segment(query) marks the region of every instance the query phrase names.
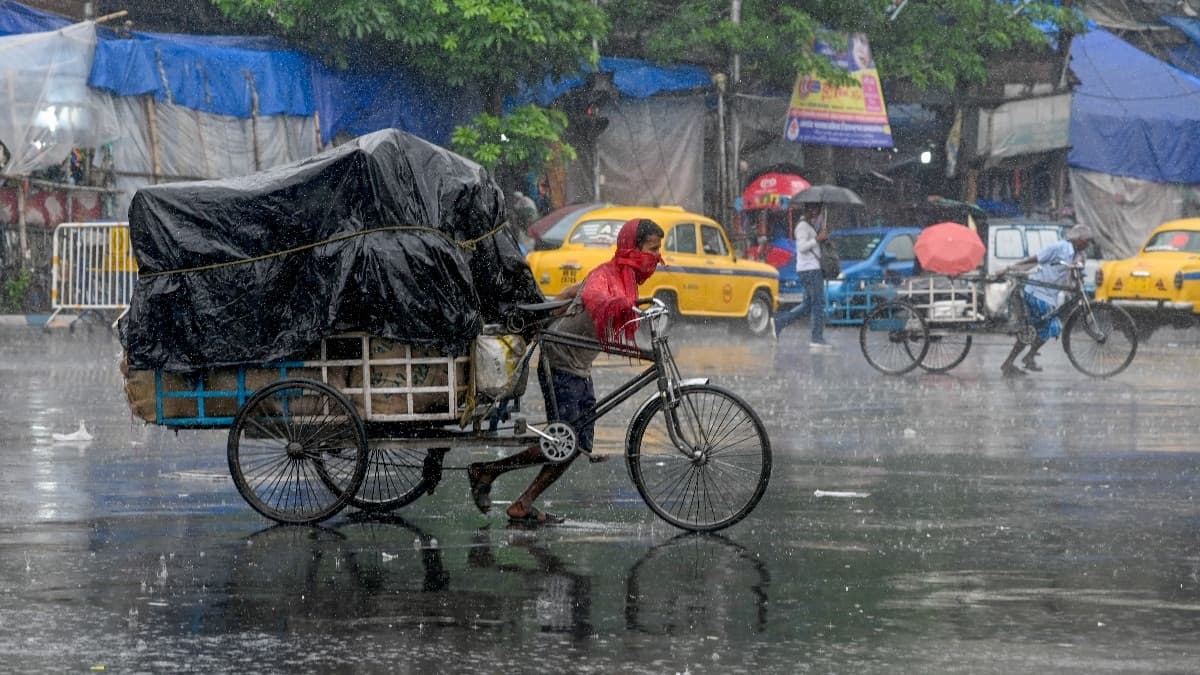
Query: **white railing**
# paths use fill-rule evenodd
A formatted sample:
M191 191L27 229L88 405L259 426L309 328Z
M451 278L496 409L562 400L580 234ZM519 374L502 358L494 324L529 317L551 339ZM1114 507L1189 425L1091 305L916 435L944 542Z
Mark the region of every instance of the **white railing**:
M51 305L53 312L47 322L47 326L63 309L79 312L110 310L119 311L122 317L127 310L137 279L137 265L131 253L128 223L109 222L105 223L64 223L57 226L54 232L52 254Z

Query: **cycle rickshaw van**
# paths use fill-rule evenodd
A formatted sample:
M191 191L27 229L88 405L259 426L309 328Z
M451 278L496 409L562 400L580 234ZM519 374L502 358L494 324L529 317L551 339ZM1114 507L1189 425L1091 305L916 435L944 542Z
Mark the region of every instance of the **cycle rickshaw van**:
M228 428L227 460L236 487L253 509L281 523L313 523L329 518L348 505L369 512L390 511L431 492L441 479L444 455L456 447L539 444L547 461L567 461L577 455L573 425L591 422L648 385L659 389L632 418L625 452L631 476L654 513L684 529L715 530L738 522L761 500L770 472L770 445L760 418L741 400L716 386L680 378L666 342L650 321L651 349L627 348L620 355L653 362L652 366L576 420L482 430L481 419L521 391L531 357L543 340L580 340L548 330L554 304L545 302L506 223L503 194L483 167L399 130L371 133L306 160L240 178L150 186L136 193L130 207L130 238L140 272L128 312L119 325L130 408L148 422L178 428ZM711 473L729 473L739 468L745 484L721 486L723 502L714 502ZM688 489L661 494L651 491L679 479ZM654 306L637 320L653 318L666 309ZM690 438L696 427L706 432L703 439Z

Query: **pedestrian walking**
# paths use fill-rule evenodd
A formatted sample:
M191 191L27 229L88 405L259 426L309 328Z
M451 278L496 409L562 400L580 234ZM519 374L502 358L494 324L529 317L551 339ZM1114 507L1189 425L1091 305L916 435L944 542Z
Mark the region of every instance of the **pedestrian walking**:
M821 243L828 239L828 230L823 226L816 225L821 209L820 203L805 203L802 212L802 217L794 227L795 250L795 267L805 294L804 302L786 310L780 311L774 319L774 337L778 337L787 326L806 315L810 316L810 352L830 351L832 347L824 340L825 306L825 286L820 261Z

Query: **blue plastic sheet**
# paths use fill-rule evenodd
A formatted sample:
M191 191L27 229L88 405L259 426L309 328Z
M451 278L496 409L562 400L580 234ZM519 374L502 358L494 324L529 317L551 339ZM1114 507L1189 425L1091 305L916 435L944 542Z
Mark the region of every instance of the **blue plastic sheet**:
M602 57L599 62L598 72L612 73L614 86L622 95L632 98L646 98L657 94L707 88L711 83L710 76L704 68L692 65L657 65L643 60L612 57ZM557 80L548 77L540 86L524 86L517 95L505 102L510 108L533 102L546 107L564 94L585 84L583 73L578 76L565 77Z
M0 34L7 35L50 31L58 29L70 24L69 20L59 16L38 10L10 1L0 0Z
M131 39L103 39L98 42L89 85L122 96L153 94L155 98L209 113L246 118L254 114L253 92L257 92L258 114L311 116L315 109L310 71L312 59L300 53L279 48L265 50L273 41L261 38L240 39L220 36L210 38L169 34L135 33Z
M1070 66L1081 82L1074 92L1070 130L1071 149L1068 162L1071 166L1107 174L1167 183L1200 184L1200 164L1195 161L1200 151L1200 79L1146 54L1100 28L1074 38Z

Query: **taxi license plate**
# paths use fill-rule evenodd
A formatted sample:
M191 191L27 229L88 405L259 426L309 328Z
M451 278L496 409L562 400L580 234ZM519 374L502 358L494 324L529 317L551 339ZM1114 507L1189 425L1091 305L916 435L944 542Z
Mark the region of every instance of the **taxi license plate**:
M1150 286L1150 279L1147 277L1134 277L1130 279L1129 289L1134 292L1147 291Z
M578 267L561 267L561 277L560 282L565 285L573 284L577 282L579 269Z

